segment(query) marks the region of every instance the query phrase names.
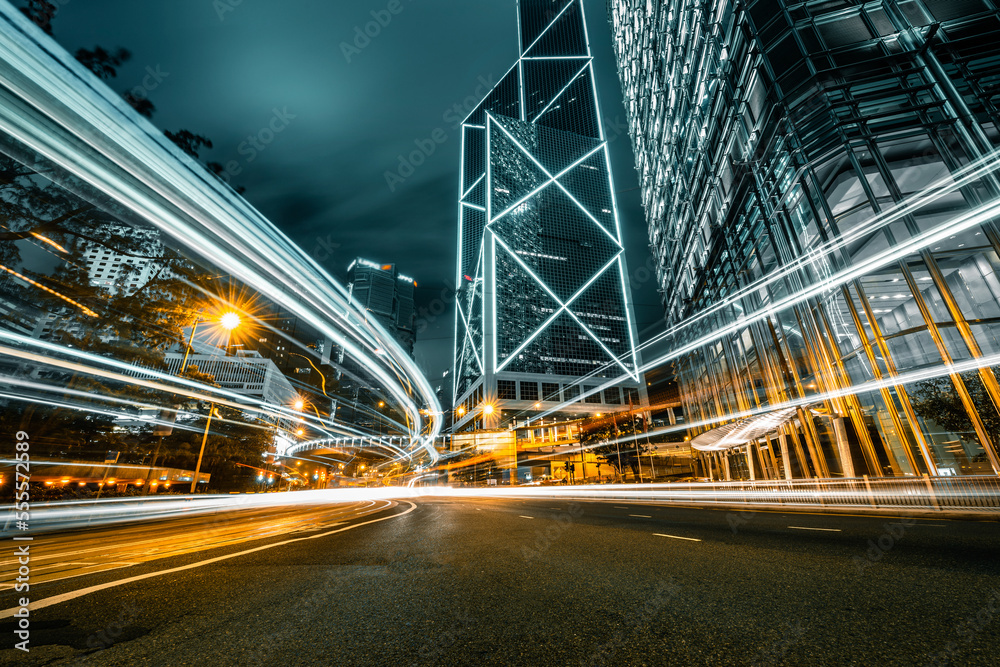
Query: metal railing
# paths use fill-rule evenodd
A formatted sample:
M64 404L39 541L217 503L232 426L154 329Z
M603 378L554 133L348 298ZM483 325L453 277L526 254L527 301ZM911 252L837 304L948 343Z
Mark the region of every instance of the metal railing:
M709 505L788 506L798 508L853 508L859 510L897 511L901 510L1000 513L1000 478L992 476L958 477L923 477L900 478L857 478L676 483L668 484L634 484L603 486L550 487L542 489L510 488L511 495L526 496L551 496Z

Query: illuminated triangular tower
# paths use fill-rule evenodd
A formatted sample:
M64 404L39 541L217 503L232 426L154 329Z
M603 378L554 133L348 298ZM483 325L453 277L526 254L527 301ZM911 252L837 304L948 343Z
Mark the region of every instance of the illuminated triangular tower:
M520 58L462 125L462 164L460 182L455 369L456 426L493 428L514 419L519 422L571 400L560 412L568 415L600 412L645 403L644 384L639 376L634 322L606 138L602 126L582 0L520 0L518 9ZM618 377L616 384L581 400L581 395Z

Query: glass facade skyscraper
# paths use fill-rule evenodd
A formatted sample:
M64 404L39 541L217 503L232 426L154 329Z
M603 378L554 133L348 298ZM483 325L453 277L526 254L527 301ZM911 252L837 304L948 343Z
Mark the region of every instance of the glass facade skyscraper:
M416 284L414 280L399 273L394 264L379 264L359 257L348 266L347 284L352 300L367 311L393 335L412 357L416 339L415 324L414 291Z
M607 147L600 117L582 0L521 0L518 9L520 58L463 124L457 280L460 287L456 322L455 387L458 426L497 426L500 411L529 416L534 409L572 401L571 412L596 412L643 401L635 344L635 329L625 271L621 232L614 198ZM585 392L621 375L626 380L583 398ZM580 382L589 377L593 387Z
M753 1L609 0L609 12L652 247L658 263L671 352L655 361L673 366L693 439L704 434L706 472L725 478L996 474L1000 469L1000 391L994 370L1000 365L1000 238L996 147L1000 141L1000 11L993 0ZM737 420L757 418L750 442L711 432Z

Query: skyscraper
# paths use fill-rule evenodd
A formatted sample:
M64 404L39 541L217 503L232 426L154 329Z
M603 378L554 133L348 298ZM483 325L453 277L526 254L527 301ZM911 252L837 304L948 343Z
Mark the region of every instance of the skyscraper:
M876 475L955 475L1000 472L1000 389L993 369L1000 364L1000 236L996 221L1000 188L995 173L1000 127L995 81L1000 59L1000 12L987 0L883 0L876 2L757 0L684 1L610 0L609 9L629 124L673 350L662 357L680 381L685 412L709 470L723 477L814 477ZM744 419L758 420L740 431L754 438L724 437L725 424Z
M397 339L412 357L415 340L414 280L398 272L394 264L379 264L359 257L349 265L347 282L352 301L362 306Z
M571 412L595 412L643 402L644 386L638 374L634 319L625 272L622 237L614 196L606 141L601 123L582 0L520 0L518 8L520 58L462 125L462 158L460 182L455 369L454 377L458 427L500 425L504 411L530 416L533 411L572 401ZM595 393L610 378L621 378L621 382Z

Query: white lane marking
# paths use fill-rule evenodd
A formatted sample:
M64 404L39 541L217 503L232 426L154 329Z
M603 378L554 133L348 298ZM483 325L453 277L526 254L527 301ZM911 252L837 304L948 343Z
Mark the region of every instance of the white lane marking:
M177 567L135 576L120 580L97 585L32 602L32 609L39 609L64 602L96 592L125 584L196 568L206 565L261 551L302 541L317 539L363 526L403 516L415 510L417 506L412 502L403 500L410 505L409 509L401 513L352 525L323 533L278 542ZM12 617L17 612L18 606L0 611L0 619ZM387 508L392 506L392 501L387 501Z
M60 562L58 563L39 567L35 567L30 570L33 572L37 572L45 570L63 567L78 566L93 566L102 565L106 563L88 562Z
M117 569L122 569L140 564L140 562L111 562L107 563L98 563L92 567L100 567L104 569L83 569L73 570L65 576L51 577L45 577L37 583L42 584L47 584L87 575L98 574Z
M699 539L693 538L662 534L655 533L652 535L663 537L682 540L700 542L703 540Z
M107 553L107 546L99 546L71 551L48 553L38 556L38 560L49 560L98 551ZM328 514L335 514L351 512L357 509L367 509L377 501L353 501L344 505L344 507L328 512ZM288 512L276 512L270 515L257 516L248 518L247 523L258 521L269 521L277 517L284 516ZM162 536L129 543L131 546L142 546L148 544L152 544L162 541ZM191 519L196 523L204 524L205 517L197 515L193 517L179 517L179 520ZM138 553L147 553L159 551L161 548L141 549ZM8 561L0 561L0 566L18 563L16 559ZM184 534L184 530L179 530L176 526L169 527L179 536ZM198 531L211 531L216 529L195 526L194 529ZM202 543L199 539L192 537L189 541L195 543ZM232 512L237 513L245 510L248 508L237 508ZM359 508L352 507L352 506L363 505ZM246 535L238 531L237 535ZM339 525L344 522L340 522L332 525ZM224 531L218 530L219 535ZM251 538L243 541L252 541Z
M649 515L641 515L631 514L628 516L632 517L641 518L651 518L651 516Z
M812 527L788 526L789 529L808 530L828 532L842 532L841 529L835 529Z
M532 519L535 518L531 516L519 515L520 518Z

